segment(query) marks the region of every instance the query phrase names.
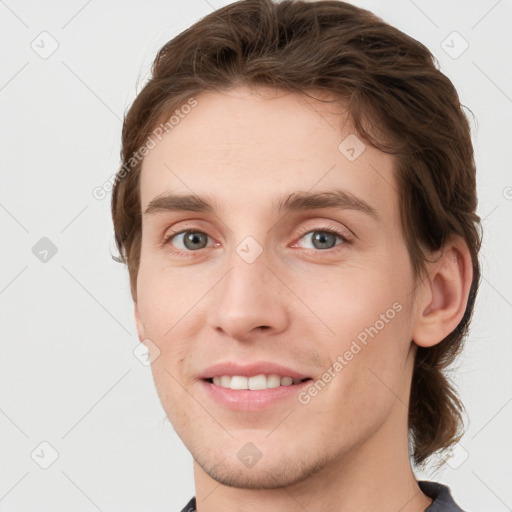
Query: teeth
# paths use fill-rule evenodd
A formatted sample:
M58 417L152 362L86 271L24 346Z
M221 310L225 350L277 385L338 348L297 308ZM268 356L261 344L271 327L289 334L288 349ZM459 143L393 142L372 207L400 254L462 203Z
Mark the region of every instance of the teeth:
M287 386L301 382L301 379L294 379L290 377L281 377L275 374L268 375L260 374L252 377L238 376L217 376L213 377L213 383L218 386L235 390L242 390L246 389L253 390L261 390L279 387L280 386Z
M248 389L253 390L258 390L267 389L267 379L265 375L256 375L258 376L253 376L247 379L248 381Z
M281 378L277 375L268 375L266 379L266 384L267 388L275 388L280 386L281 384Z
M294 380L290 377L283 377L281 380L281 385L285 386L292 385L293 381Z
M247 377L241 376L232 376L231 381L231 386L230 384L231 389L238 390L248 389L248 381Z

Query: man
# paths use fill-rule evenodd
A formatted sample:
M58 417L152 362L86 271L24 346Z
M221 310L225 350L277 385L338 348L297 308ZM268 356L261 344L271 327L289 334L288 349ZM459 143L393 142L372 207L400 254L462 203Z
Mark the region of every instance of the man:
M166 44L155 58L152 76L127 113L123 129L122 165L113 191L112 214L121 261L128 265L139 340L148 346L157 391L172 425L194 458L195 496L183 510L216 511L461 511L443 484L416 480L410 461L419 466L456 443L462 434L461 403L443 372L459 352L469 324L480 277L478 257L480 235L476 204L475 169L469 127L452 83L434 66L430 52L421 44L366 11L342 2L279 2L247 0L218 9Z

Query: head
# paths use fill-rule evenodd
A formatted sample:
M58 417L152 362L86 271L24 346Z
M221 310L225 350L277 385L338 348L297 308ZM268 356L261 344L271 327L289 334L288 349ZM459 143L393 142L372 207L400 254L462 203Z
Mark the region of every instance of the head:
M417 465L457 441L463 433L463 406L445 372L461 350L470 321L480 277L478 257L480 238L474 163L469 125L451 81L438 69L430 50L369 12L339 1L302 2L247 0L216 10L167 43L156 55L151 77L126 114L122 134L122 164L113 190L112 213L120 261L127 263L140 340L149 339L161 352L151 367L162 403L178 434L205 471L235 485L250 481L235 464L237 451L250 441L262 452L269 471L276 475L285 460L297 480L332 457L346 455L385 425L388 419L405 415L413 459ZM289 419L268 436L284 416L274 409L241 415L208 405L199 376L207 365L226 360L286 362L316 381L332 370L317 395L296 402ZM207 199L213 209L199 201L179 201L182 210L165 210L165 193ZM305 195L343 190L344 209L331 208L324 197ZM197 250L175 235L187 229L206 244ZM304 233L326 234L333 246L324 251ZM250 264L239 249L242 241L252 256ZM340 355L344 362L338 372L332 365ZM255 484L265 486L263 473Z

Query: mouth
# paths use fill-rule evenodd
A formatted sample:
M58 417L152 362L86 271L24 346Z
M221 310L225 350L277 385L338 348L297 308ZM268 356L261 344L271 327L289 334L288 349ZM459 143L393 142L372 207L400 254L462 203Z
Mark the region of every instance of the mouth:
M291 367L269 361L258 361L250 363L242 363L233 360L218 363L204 370L197 377L205 394L215 403L225 409L241 412L270 410L286 401L296 400L299 393L313 381L311 376Z
M209 378L203 379L204 381L219 387L234 390L246 390L255 391L294 386L312 380L310 377L302 378L295 378L288 376L283 376L276 374L259 374L254 376L230 375L220 375Z
M225 409L237 412L253 413L276 410L284 402L292 403L297 400L299 393L307 387L313 379L309 377L303 378L284 376L280 376L276 374L259 374L254 376L226 375L200 379L201 387L206 396L218 405Z

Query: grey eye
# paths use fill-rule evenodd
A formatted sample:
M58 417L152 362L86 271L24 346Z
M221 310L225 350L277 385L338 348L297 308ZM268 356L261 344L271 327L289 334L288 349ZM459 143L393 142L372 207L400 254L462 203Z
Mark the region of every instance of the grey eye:
M321 230L317 230L304 234L303 238L309 237L314 249L330 249L336 245L336 239L340 237L337 234L326 231Z
M180 249L184 248L190 250L194 250L201 249L206 247L208 242L208 235L202 232L198 231L186 231L177 234L173 237L173 241L179 237L183 236L183 240L181 242L184 247L177 247Z

